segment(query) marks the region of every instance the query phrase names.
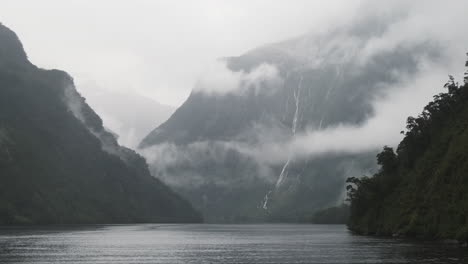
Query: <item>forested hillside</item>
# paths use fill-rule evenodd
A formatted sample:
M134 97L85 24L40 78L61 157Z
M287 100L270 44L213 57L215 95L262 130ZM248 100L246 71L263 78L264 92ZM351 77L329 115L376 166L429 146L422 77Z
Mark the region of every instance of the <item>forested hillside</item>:
M434 100L427 105L419 116L407 118L407 132L402 132L405 136L395 151L389 147L385 147L383 151L377 155L377 160L381 167L380 171L371 177L355 178L349 178L348 194L351 201L351 216L348 228L358 233L367 234L406 236L417 236L429 238L454 238L464 241L468 241L468 71L462 84L457 83L451 75L445 87L448 91L434 96Z
M76 91L72 79L67 73L57 70L46 70L38 68L29 62L21 44L14 32L0 24L0 224L43 224L90 223L165 222L179 222L200 221L199 214L192 209L191 205L173 192L164 184L150 175L145 160L133 151L119 146L113 135L105 130L101 120Z

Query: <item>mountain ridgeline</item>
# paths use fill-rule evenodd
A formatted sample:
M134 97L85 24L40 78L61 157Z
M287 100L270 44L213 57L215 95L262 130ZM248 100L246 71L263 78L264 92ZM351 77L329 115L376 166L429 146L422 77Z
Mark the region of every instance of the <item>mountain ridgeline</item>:
M294 138L295 134L312 130L316 131L343 124L360 125L373 115L373 100L388 87L400 83L399 75L412 76L419 72L419 59L424 58L432 62L443 57L437 44L430 42L413 43L393 49L386 49L370 54L365 52L368 41L383 36L394 21L382 21L377 19L339 28L333 31L317 35L309 34L279 43L263 46L240 56L223 59L229 72L237 76L246 76L245 86L230 92L214 92L197 87L182 106L164 123L149 134L139 146L148 158L152 172L193 203L196 208L202 211L206 220L212 222L286 222L309 221L318 210L342 204L344 197L344 179L358 173L370 173L376 171L377 165L374 160L377 150L354 154L332 154L303 159L289 159L279 163L265 165L261 162L274 153L264 153L258 160L246 155L234 146L238 144L246 144L253 148L267 142L279 142ZM256 82L251 81L265 65L275 69L275 81L269 81L262 78ZM151 160L152 155L159 157L158 153L166 153L171 158ZM217 83L221 87L229 84Z
M445 86L449 91L434 96L434 100L427 105L418 117L408 117L407 126L404 138L395 151L389 147L385 147L383 151L377 155L377 160L381 168L374 176L359 178L353 177L348 179L348 195L351 202L351 211L349 228L357 233L366 234L405 236L417 236L427 238L450 239L457 239L464 242L468 242L468 94L468 70L461 86L454 79L451 75L449 81Z
M0 224L51 224L155 222L199 222L201 218L188 202L180 197L160 181L150 175L145 160L132 150L119 146L113 135L105 130L101 120L76 91L71 77L63 71L41 69L30 63L20 41L14 32L0 24L0 218Z

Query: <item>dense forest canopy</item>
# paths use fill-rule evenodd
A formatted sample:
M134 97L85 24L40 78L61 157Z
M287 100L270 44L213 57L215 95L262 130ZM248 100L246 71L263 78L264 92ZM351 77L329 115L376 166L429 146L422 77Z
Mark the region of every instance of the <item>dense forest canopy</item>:
M377 156L377 161L381 168L373 177L352 177L347 179L348 197L351 203L351 214L348 226L353 231L365 234L398 235L409 235L436 238L456 238L465 242L468 238L468 155L467 151L468 147L468 69L464 75L463 83L457 83L452 75L444 86L447 91L434 96L434 100L427 104L421 114L416 117L409 117L407 121L406 132L402 131L404 137L396 150L386 146Z

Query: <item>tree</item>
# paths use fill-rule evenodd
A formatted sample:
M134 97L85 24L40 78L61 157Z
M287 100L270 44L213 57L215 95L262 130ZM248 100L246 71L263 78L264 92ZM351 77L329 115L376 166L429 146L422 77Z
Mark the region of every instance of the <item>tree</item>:
M378 154L377 155L377 163L382 166L382 170L385 172L389 172L393 171L397 168L398 164L398 161L397 156L394 151L392 147L384 146L383 151Z
M455 82L455 80L453 76L451 75L449 75L449 80L447 82L443 87L448 89L448 93L451 95L455 94L459 87L458 82Z
M464 83L467 84L468 84L468 69L467 69L464 74ZM465 67L468 67L468 58L467 60L465 64ZM466 54L467 56L468 57L468 53Z

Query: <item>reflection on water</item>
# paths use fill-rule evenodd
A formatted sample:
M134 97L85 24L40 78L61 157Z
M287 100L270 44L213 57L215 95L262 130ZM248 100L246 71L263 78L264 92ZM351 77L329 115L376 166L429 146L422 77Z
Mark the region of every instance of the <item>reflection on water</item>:
M357 236L350 234L344 226L304 225L167 225L149 224L143 225L96 226L8 228L0 228L0 263L462 263L468 260L468 250L454 246L410 241Z

